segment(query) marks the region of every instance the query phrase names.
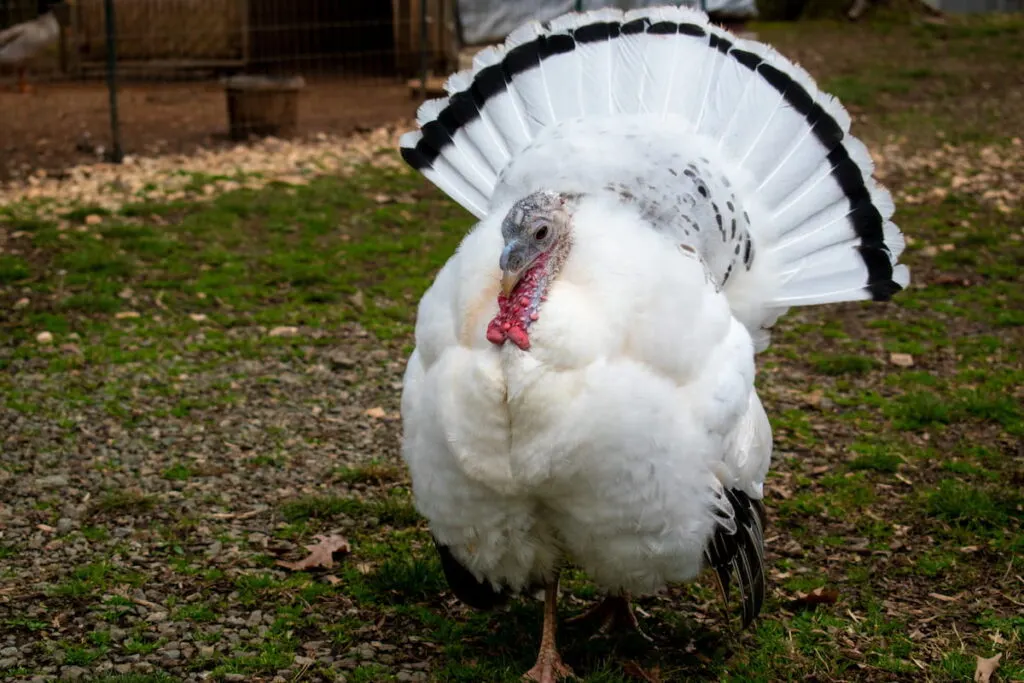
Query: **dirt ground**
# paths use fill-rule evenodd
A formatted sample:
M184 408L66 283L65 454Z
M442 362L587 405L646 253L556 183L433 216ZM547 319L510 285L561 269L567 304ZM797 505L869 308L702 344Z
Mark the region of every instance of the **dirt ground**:
M94 162L110 147L111 133L107 89L103 82L36 83L34 92L24 96L8 86L0 89L0 112L4 112L0 129L0 181L23 177L40 169L53 173L77 164ZM227 108L223 87L213 80L165 83L128 83L121 87L119 101L123 148L126 154L190 153L198 148L227 145ZM300 136L324 132L343 135L415 113L417 102L404 84L376 79L322 78L308 81L300 106Z

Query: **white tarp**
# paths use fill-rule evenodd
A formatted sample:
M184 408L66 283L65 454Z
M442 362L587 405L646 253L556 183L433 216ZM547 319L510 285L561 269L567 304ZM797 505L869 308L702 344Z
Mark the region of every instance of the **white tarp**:
M669 0L583 0L580 4L575 0L458 0L459 21L461 25L463 44L475 45L499 42L510 32L530 20L546 21L576 9L579 4L584 11L608 7L616 7L624 10L678 4L701 8L701 0L690 0L680 3ZM705 11L725 14L738 17L753 17L757 12L754 0L704 0Z

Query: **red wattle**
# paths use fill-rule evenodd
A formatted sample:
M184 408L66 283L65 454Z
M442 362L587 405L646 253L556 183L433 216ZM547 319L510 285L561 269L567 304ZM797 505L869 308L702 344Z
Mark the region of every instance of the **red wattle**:
M508 330L507 334L509 339L517 346L524 351L530 349L530 341L527 331L522 327L516 326Z
M492 320L488 327L486 335L487 340L494 344L499 345L503 344L507 336L506 334L496 320Z
M529 310L538 288L538 280L548 259L548 254L543 254L536 261L523 275L510 295L498 294L498 314L489 322L486 334L487 341L500 346L508 339L522 350L528 350L531 346L528 331L529 325L539 319L538 312Z

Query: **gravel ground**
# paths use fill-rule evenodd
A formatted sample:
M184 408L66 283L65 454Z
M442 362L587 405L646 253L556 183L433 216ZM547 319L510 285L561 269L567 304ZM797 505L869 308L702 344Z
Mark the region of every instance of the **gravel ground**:
M327 345L307 348L300 356L229 361L199 354L194 363L215 362L215 368L190 377L156 366L143 370L134 364L85 370L77 381L99 387L122 381L141 393L154 383L168 383L174 398L125 405L141 419L128 430L101 405L84 406L69 415L61 408L64 379L19 368L14 390L55 395L55 404L38 406L45 414L60 413L73 422L74 444L68 443L68 428L8 413L2 417L5 454L0 483L8 494L0 513L4 541L17 542L24 551L7 560L0 621L59 630L65 640L91 642L92 633L105 633L101 644L114 652L98 661L10 631L0 643L0 671L33 662L33 679L56 675L67 681L104 673L167 671L190 681L205 678L209 672L187 672L191 664L260 645L279 615L234 591L224 595L225 608L208 621L218 635L216 642L202 642L195 623L211 596L191 587L190 575L218 572L227 585L266 565L266 556L303 556L301 543L274 537L280 522L274 513L283 502L320 491L341 466L355 467L394 452L398 436L395 416L401 367L389 351L356 324L333 331ZM281 661L277 675L290 679L314 660L339 673L356 668L361 661L388 662L387 649L341 649L316 641L301 643L300 653ZM231 406L192 410L185 418L152 418L152 413L186 403L202 404L226 387L243 398ZM363 498L365 485L332 485L335 495ZM84 595L93 595L96 608L81 613L72 604ZM267 329L234 329L238 338L265 338ZM328 533L352 534L355 522L342 519ZM423 680L423 672L409 667L401 680ZM37 450L45 443L66 444L47 453ZM248 675L226 673L227 680L249 680ZM379 522L369 517L358 523L374 529Z

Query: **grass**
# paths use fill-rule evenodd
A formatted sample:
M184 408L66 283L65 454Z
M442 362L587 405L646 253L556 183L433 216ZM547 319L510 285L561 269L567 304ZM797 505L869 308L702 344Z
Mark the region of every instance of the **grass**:
M421 670L432 681L517 681L536 653L539 606L526 599L495 613L475 613L453 603L428 531L414 507L398 451L397 398L402 362L410 350L416 302L472 222L464 212L409 172L367 167L348 177L230 192L205 203L137 204L112 212L83 205L63 218L78 225L97 214L103 221L80 233L39 218L30 204L0 208L5 223L24 233L0 262L0 416L21 431L0 465L32 534L0 542L0 577L14 588L0 626L22 643L43 641L65 664L93 668L115 655L159 662L156 671L95 679L164 682L192 673L215 680L332 679L334 670L308 654L305 644L345 662L348 682L402 680ZM898 201L897 221L914 240L906 254L916 284L888 305L852 305L790 311L777 325L757 382L775 434L775 462L766 486L770 591L761 619L743 633L725 621L709 580L640 599L643 626L658 648L628 637L590 641L586 630L563 623L559 637L567 659L586 682L660 680L969 681L976 656L1003 652L1000 680L1024 679L1024 624L1019 615L1019 565L1024 551L1021 386L1022 241L1010 237L1024 219L1019 203L1002 212L979 192L954 189L944 167L896 165L886 183L914 201ZM928 154L943 144L1013 151L1022 55L1019 18L948 19L944 25L894 23L757 25L760 35L801 60L855 115L854 129L875 149L899 142L903 155ZM277 564L332 533L346 536L352 548L332 566L291 573ZM159 659L168 623L212 650L177 667ZM564 581L563 615L577 614L597 593L585 576L571 570ZM19 487L60 467L70 468L66 486L27 497ZM51 661L41 654L16 674L28 680ZM819 588L834 591L835 603L808 604L807 593ZM967 155L958 173L986 173ZM892 353L911 354L913 367L892 364ZM949 243L957 249L929 255L927 247ZM36 343L41 330L55 335L51 346Z

